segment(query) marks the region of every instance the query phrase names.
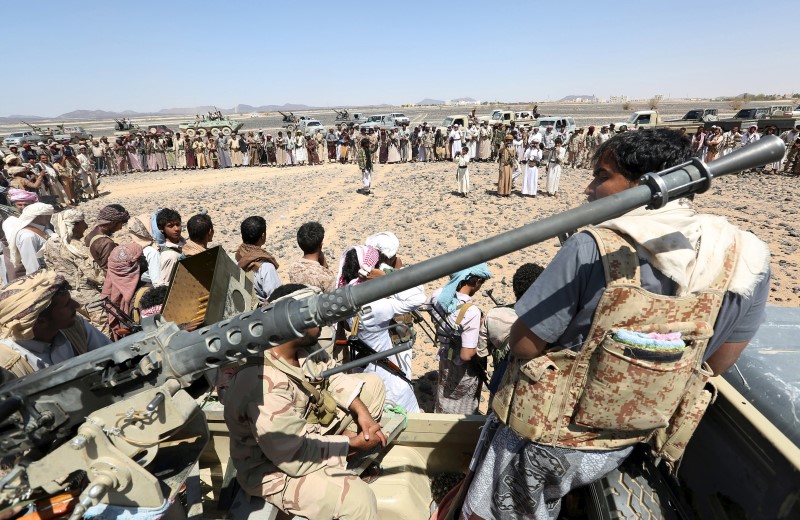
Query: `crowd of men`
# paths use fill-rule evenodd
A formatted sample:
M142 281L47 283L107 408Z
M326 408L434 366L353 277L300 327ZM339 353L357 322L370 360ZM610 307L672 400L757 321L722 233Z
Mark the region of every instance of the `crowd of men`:
M495 391L486 439L462 510L479 518L499 518L509 507L522 516L555 518L561 498L575 486L588 483L621 464L635 443L650 437L657 425L631 424L627 444L607 435L602 396L573 404L581 422L546 427L546 406L566 389L574 399L584 390L556 384L583 349L665 349L709 366L716 374L730 367L760 325L769 292L769 252L765 244L721 218L696 214L690 201L681 198L658 210L633 212L568 239L546 269L529 263L518 269L513 281L517 305L500 310L480 309L472 298L493 276L485 263L451 274L446 284L428 296L421 285L371 303L360 314L339 324L336 333L345 344L358 341L378 353L410 338L397 330L397 322L411 324L416 311L428 310L440 359L435 412L477 414L483 384ZM161 312L178 261L206 251L216 234L210 214L200 212L185 221L178 211L165 207L133 217L118 203L103 207L90 227L82 210L40 202L35 186L19 182L2 195L17 212L3 211L3 288L0 292L0 377L4 380L27 375L126 336L126 316L134 321ZM348 457L386 442L379 421L385 402L411 412L421 412L414 389L411 350L392 356L390 365L374 364L330 382L334 410L309 412L312 375L347 358L347 351L331 341L331 350L308 364L305 359L319 348L320 329L309 329L304 337L269 350L262 365L242 365L221 371L219 388L231 437L231 455L242 487L290 513L311 518L377 518L374 496L363 481L345 472ZM558 151L559 161L592 166L595 174L585 193L593 201L636 185L641 174L679 164L703 150L697 140L670 130L642 130L611 135L608 129L582 131L565 140L556 134L562 129L499 129L481 142L481 124L473 160L498 160L501 170L499 191L507 189L520 150ZM298 256L286 268L264 247L269 240L265 218L255 215L240 222L241 244L232 255L239 268L251 274L259 306L287 297L300 298L388 275L403 267L398 236L388 230L364 237L363 243L346 248L333 266L324 255L325 230L318 222L306 222L297 231ZM343 130L335 142L325 139L329 161L348 159L351 130L363 135L360 164L377 152L379 163L400 131L376 134L374 146L364 129ZM659 406L657 370L633 381L614 396L636 407ZM455 126L441 143L446 157L469 159L472 142ZM546 403L525 398L518 385L533 384L532 376L552 378ZM405 153L398 147L399 161L439 159L435 130L432 151ZM713 144L720 132L715 129L704 139L707 161L727 149ZM609 384L599 372L573 384ZM496 371L490 384L486 372L486 359L491 356ZM653 399L643 404L640 395L649 380ZM203 324L202 318L178 325L190 330ZM677 393L668 402L694 397ZM671 323L666 317L682 315L681 323ZM714 336L702 335L705 322ZM576 442L575 427L584 433Z

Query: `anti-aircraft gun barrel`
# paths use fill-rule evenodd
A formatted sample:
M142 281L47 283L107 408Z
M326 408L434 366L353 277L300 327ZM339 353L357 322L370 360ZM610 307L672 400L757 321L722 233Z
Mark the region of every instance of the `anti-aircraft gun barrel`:
M782 158L786 147L778 137L768 136L707 165L696 159L661 172L644 174L638 186L430 259L356 286L346 286L329 293L301 300L282 300L269 307L243 313L233 318L193 332L180 331L173 323L160 324L151 319L144 326L144 330L105 347L35 373L0 387L0 426L0 453L14 453L69 437L91 411L125 399L139 392L177 380L184 388L207 370L259 353L288 339L302 336L304 330L310 327L335 323L353 315L366 304L485 261L493 259L587 225L600 223L642 206L657 208L671 200L693 193L702 193L709 188L712 178L768 164Z

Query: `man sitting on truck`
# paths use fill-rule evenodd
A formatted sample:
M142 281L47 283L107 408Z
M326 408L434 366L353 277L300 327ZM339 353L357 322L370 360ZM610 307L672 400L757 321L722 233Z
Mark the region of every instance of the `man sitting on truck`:
M719 375L733 365L762 322L769 293L769 251L766 244L718 216L697 214L690 199L677 199L656 210L640 208L569 238L546 269L515 306L518 318L511 329L509 344L513 358L493 402L493 412L486 424L487 450L475 457L480 461L462 511L462 518L532 518L558 518L561 498L574 488L593 482L619 466L638 442L659 438L663 443L654 446L668 467L675 468L686 444L666 442L665 423L681 432L681 443L688 439L712 397L706 387L709 371ZM599 147L593 158L594 178L585 191L590 200L608 197L637 185L640 176L686 162L692 157L688 138L668 129L646 129L618 134ZM675 414L680 403L697 413ZM551 415L549 403L561 403L560 411ZM698 366L707 361L705 374ZM586 377L573 378L577 371Z
M338 374L324 380L319 377L320 372L335 367L335 362L319 347L320 327L306 329L304 336L279 345L248 361L232 374L223 398L225 420L230 433L231 459L237 471L237 479L248 495L261 497L286 513L312 519L372 520L378 518L376 498L366 483L347 469L348 458L387 443L379 423L384 403L384 385L376 374ZM298 283L278 287L271 295L270 304L286 298L302 299L320 292Z

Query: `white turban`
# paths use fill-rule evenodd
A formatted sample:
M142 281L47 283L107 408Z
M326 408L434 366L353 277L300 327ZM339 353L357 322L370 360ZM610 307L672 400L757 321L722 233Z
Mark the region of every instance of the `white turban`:
M364 243L367 245L373 247L382 253L386 258L390 259L396 255L399 249L399 240L394 233L387 231L383 231L369 236Z
M21 266L21 259L19 255L19 250L16 243L17 236L20 231L31 224L38 216L49 216L54 214L54 207L45 203L37 202L25 207L20 216L13 224L7 235L9 246L10 257L12 264L16 267Z
M57 213L53 219L55 230L57 235L64 246L75 255L82 257L86 257L73 242L74 227L78 222L85 221L85 216L83 212L77 209L67 209L67 210Z

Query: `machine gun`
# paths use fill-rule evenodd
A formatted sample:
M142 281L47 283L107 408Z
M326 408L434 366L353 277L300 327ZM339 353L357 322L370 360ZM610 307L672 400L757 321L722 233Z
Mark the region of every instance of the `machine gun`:
M297 123L297 118L291 111L288 115L280 111L279 112L283 117L283 118L282 122L287 123Z
M12 506L31 497L34 490L41 489L51 493L61 491L71 475L84 470L91 483L81 495L74 517L100 501L119 506L158 507L173 488L165 488L179 461L193 465L208 437L208 429L197 404L187 389L207 371L254 356L289 339L301 337L307 328L334 324L356 314L361 306L451 273L552 238L564 232L611 219L643 206L656 209L676 198L708 190L714 177L761 166L782 159L786 147L778 137L768 136L707 165L696 159L660 172L643 175L638 186L546 218L354 286L347 286L302 300L287 299L192 332L179 330L175 323L164 323L157 317L144 319L143 330L114 343L0 386L0 453L22 457L12 471L0 480L0 507ZM394 349L379 355L395 355Z
M346 109L340 110L332 109L336 114L336 120L339 121L348 121L350 116L349 117L349 113Z
M40 135L45 134L45 133L41 127L33 125L27 122L21 120L21 122L28 126L29 127L35 132Z

